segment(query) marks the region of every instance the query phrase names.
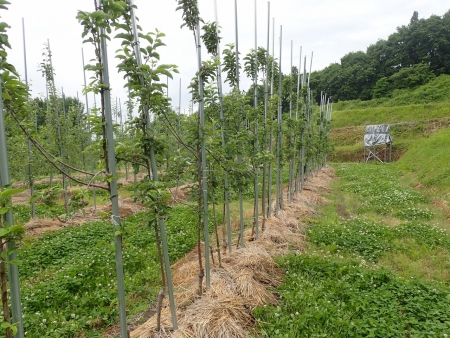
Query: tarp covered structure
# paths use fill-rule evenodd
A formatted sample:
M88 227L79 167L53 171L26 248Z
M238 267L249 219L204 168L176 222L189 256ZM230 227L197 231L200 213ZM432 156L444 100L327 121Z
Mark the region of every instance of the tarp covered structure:
M387 144L392 144L392 138L390 135L390 125L366 125L366 131L364 137L364 146L367 147L382 145Z
M391 161L392 147L393 138L390 135L390 125L384 125L370 125L366 126L366 132L364 136L364 157L365 163L372 159L377 160L381 162ZM382 160L383 156L385 158Z

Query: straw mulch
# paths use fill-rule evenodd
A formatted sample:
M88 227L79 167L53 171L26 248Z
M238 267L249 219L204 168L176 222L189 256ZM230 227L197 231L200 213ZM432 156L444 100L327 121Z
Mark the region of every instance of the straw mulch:
M195 249L173 265L172 271L178 322L178 330L173 331L168 299L165 299L162 314L162 330L155 333L156 321L155 315L131 333L130 338L170 337L174 338L215 337L243 338L248 336L247 332L253 329L255 322L252 312L255 307L267 304L277 305L277 299L273 292L274 288L282 283L282 276L272 257L276 255L283 255L293 252L302 252L305 240L303 232L304 224L298 219L304 217L314 217L316 206L327 201L320 195L329 191L328 185L334 175L332 168L325 168L308 180L305 191L293 199L293 203L284 207L276 217L265 220L265 232L260 232L259 238L255 240L250 228L245 232L246 248L234 249L231 254L222 252L222 267L218 266L217 252L214 252L214 265L210 273L211 287L203 293L202 297L198 297L198 259ZM202 256L204 259L204 246L202 246ZM258 222L262 225L262 217Z

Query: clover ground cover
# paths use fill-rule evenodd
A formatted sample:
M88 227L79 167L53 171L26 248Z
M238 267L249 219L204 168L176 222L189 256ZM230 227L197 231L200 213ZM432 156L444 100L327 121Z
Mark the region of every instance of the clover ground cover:
M274 337L442 337L450 331L449 310L450 290L450 234L441 226L445 220L430 202L430 196L425 196L403 183L400 171L393 165L339 164L333 191L328 197L330 203L321 210L322 216L315 220L306 231L309 244L305 253L299 256L289 256L279 260L281 266L286 272L284 284L275 291L280 295L280 304L256 309L254 313L257 319L258 335Z
M72 227L45 234L34 242L30 248L21 250L19 254L22 262L20 266L22 299L24 315L24 325L28 337L74 337L82 331L88 337L98 337L105 327L118 321L114 247L112 240L113 231L108 221L90 223L77 227ZM145 214L141 213L127 218L124 223L126 227L123 244L124 268L128 310L131 314L148 309L160 287L159 266L157 259L154 230L144 225ZM196 242L196 213L191 207L176 207L171 210L171 215L167 222L168 243L170 256L172 262L190 250Z

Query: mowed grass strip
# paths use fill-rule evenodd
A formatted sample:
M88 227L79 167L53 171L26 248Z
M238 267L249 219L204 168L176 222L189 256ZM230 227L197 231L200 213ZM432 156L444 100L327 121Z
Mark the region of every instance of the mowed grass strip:
M356 164L336 164L337 176L332 191L327 197L330 202L320 210L322 216L311 222L306 234L309 244L305 254L280 258L279 263L285 271L284 284L275 291L281 296L278 306L258 308L254 312L257 319L258 335L273 337L442 337L450 332L450 263L450 236L445 227L446 219L440 210L431 203L434 197L429 194L425 195L409 186L402 171L396 165Z

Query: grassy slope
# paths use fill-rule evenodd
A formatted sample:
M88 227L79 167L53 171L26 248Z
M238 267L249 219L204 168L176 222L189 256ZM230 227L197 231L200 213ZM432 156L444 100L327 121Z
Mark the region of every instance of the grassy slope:
M354 152L362 153L362 138L366 124L390 123L395 145L405 153L397 163L389 165L357 164L336 164L338 177L334 184L332 193L327 198L329 203L323 207L317 220L311 223L307 232L309 245L304 255L281 258L279 262L286 274L284 283L277 291L281 297L279 306L255 309L260 335L272 337L446 337L450 330L450 302L450 231L449 220L450 155L449 102L431 102L447 100L450 76L442 76L426 86L407 92L397 92L393 99L364 102L343 102L335 106L331 136L341 161L354 161Z
M450 86L450 75L442 75L425 85L412 90L404 90L395 92L392 98L377 99L369 101L347 101L334 104L333 109L332 128L330 136L335 148L330 155L330 160L338 162L355 161L363 161L363 138L366 124L391 124L391 134L394 138L393 151L393 157L396 161L421 138L427 138L435 132L446 127L450 126L450 103L448 94Z
M410 90L396 90L391 98L385 98L375 99L368 101L355 100L351 101L342 101L333 105L334 111L350 110L370 108L381 107L393 107L398 106L420 104L444 102L449 100L448 89L450 86L450 75L443 74L427 84Z
M321 217L311 223L307 232L309 245L301 256L294 255L283 258L279 261L286 274L283 285L279 287L280 302L277 307L264 307L255 310L260 336L281 337L445 337L444 333L450 332L450 264L450 228L442 211L430 203L431 199L405 182L402 171L395 165L357 164L336 164L338 179L334 181L332 193L327 196L329 203L320 210Z
M332 124L332 128L337 128L351 126L361 126L369 124L387 124L431 119L436 118L441 118L450 116L450 107L449 103L429 103L427 104L420 104L404 106L388 107L358 108L358 109L338 111L333 111Z
M450 129L447 128L434 133L429 137L420 139L413 143L408 151L398 162L398 167L416 179L419 184L432 189L432 193L438 193L440 198L448 199L447 191L450 186L450 153L448 147L450 140Z

